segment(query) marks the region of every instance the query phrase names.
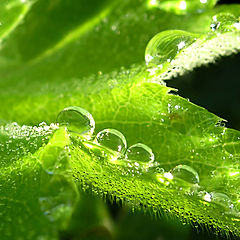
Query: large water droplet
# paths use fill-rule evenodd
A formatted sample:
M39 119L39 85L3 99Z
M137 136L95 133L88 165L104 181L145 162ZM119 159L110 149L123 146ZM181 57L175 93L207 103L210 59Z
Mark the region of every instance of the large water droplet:
M165 63L169 63L182 49L191 44L196 40L197 34L195 34L183 31L177 30L170 30L168 31L164 31L159 33L152 38L149 42L146 48L145 55L145 59L146 63L150 68L153 67L157 67L162 70L164 62Z
M171 170L171 172L174 178L177 178L183 180L192 184L195 184L199 183L199 176L197 172L191 167L187 165L179 165L177 166Z
M104 129L98 133L94 141L95 142L104 147L112 150L121 154L124 154L126 150L127 146L127 143L125 138L123 134L117 130L115 129Z
M143 162L148 162L146 163L153 162L154 160L154 155L151 149L152 148L150 148L144 144L140 143L137 143L128 148L125 157L128 160Z
M81 135L85 138L89 140L91 137L94 131L95 126L95 122L91 114L83 108L75 106L71 106L64 109L59 113L56 120L60 125L65 126L67 127L70 132L76 133Z
M210 25L210 29L214 32L214 31L221 32L229 32L233 31L240 30L240 25L239 21L233 14L227 13L220 13L216 15L212 18L212 21Z
M200 13L209 9L213 8L217 1L218 0L149 0L149 6L152 7L157 7L163 10L168 12L172 12L176 14L196 13Z

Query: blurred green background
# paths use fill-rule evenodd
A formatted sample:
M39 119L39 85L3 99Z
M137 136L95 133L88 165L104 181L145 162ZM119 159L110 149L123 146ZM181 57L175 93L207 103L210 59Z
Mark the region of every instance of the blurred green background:
M87 240L109 240L113 239L120 240L194 240L205 240L238 239L237 237L230 235L226 235L223 233L217 233L208 227L201 226L195 223L194 225L182 223L178 220L169 215L161 216L157 218L148 213L138 212L133 212L125 207L122 207L120 203L107 201L106 203L85 193L81 193L81 200L73 217L68 230L60 234L62 240L78 240L82 239Z

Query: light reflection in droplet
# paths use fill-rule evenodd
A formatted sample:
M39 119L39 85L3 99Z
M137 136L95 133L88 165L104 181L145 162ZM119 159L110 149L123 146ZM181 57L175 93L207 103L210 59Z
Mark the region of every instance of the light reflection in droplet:
M173 176L170 172L166 172L165 174L164 172L164 177L170 180L174 179L173 178Z
M230 171L229 176L233 177L231 176L235 176L239 175L240 172L238 171L236 172L231 172Z
M186 1L181 1L179 4L179 9L184 10L186 10L187 6Z
M211 196L211 194L207 193L203 196L203 199L208 202L211 202L212 201Z

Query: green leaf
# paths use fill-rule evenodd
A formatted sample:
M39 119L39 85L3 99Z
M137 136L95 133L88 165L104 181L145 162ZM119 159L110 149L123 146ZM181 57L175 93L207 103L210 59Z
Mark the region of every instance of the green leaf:
M122 132L126 137L129 146L137 142L143 142L153 149L157 162L167 171L179 164L185 164L193 167L199 173L201 190L226 193L235 201L239 198L238 191L238 168L236 164L238 157L239 132L219 126L221 119L201 108L175 95L168 94L169 89L161 85L152 83L134 83L129 87L120 87L103 94L94 102L93 113L97 121L97 129L114 128ZM165 187L167 179L162 183L158 181L156 173L140 176L136 173L127 175L127 166L121 167L122 162L112 164L107 160L103 161L91 156L87 157L76 144L72 146L72 164L76 178L81 180L84 188L90 185L94 192L96 191L101 195L109 194L129 203L135 208L141 208L142 205L149 210L154 212L169 211L173 213L199 223L210 223L217 228L228 229L237 233L239 228L238 221L238 216L230 215L228 203L223 207L213 203L207 203L193 190L181 190L179 185L175 182ZM105 104L102 110L100 99L104 99ZM90 98L85 103L94 101ZM233 172L237 174L232 177Z
M54 134L47 145L46 144L50 136L55 130L54 126L41 125L37 127L18 126L17 124L8 124L4 127L1 127L0 143L1 149L1 170L0 201L1 223L0 230L2 239L35 239L41 237L44 239L57 239L58 234L57 230L66 228L66 225L73 210L74 205L77 199L77 192L71 178L66 171L66 163L67 159L63 148L59 151L54 151L54 147L61 145L66 141L64 136L67 132L59 130ZM47 151L51 157L55 159L57 170L53 169L51 173L44 170L46 163L40 164L40 160L49 161L49 157L46 158Z
M1 14L0 25L0 40L2 41L3 38L8 37L6 36L12 32L17 26L19 24L22 22L25 16L30 9L30 8L32 4L30 1L21 0L23 1L14 0L10 1L4 0L0 3Z
M142 62L146 45L149 40L156 34L161 31L169 29L178 29L199 32L205 32L209 30L209 25L213 14L208 12L201 14L180 16L171 14L149 6L145 0L137 1L121 1L117 0L113 1L100 1L93 0L85 7L87 1L82 1L81 9L78 1L74 0L70 4L63 1L59 1L54 4L46 1L39 1L28 15L24 22L14 33L3 48L1 54L6 59L11 61L15 60L18 67L28 61L31 63L22 73L23 79L30 77L40 81L54 77L77 77L94 73L99 71L108 72L116 68L123 66L128 67L132 64ZM78 15L82 16L81 11L92 13L86 17L74 17ZM44 8L44 19L51 19L42 21L39 15L43 16L42 11ZM64 9L66 16L63 18L61 9ZM58 74L54 69L58 68ZM27 71L29 75L23 74ZM239 12L239 5L236 6ZM55 29L53 38L53 28Z
M221 230L239 235L239 132L221 126L222 119L182 98L165 85L165 80L192 70L196 67L213 62L219 57L229 55L239 51L239 30L230 28L226 20L224 30L213 32L209 30L212 17L217 13L228 12L238 16L240 11L239 4L232 7L224 6L199 14L175 15L150 6L147 1L92 1L92 5L87 1L67 3L61 0L54 2L40 1L36 2L26 16L23 23L10 33L0 52L0 97L1 139L0 212L0 232L4 239L14 238L25 239L57 239L59 230L66 230L78 200L76 185L83 190L88 191L100 196L121 201L135 209L143 209L157 215L168 213L178 217L184 221L198 222ZM170 178L153 168L139 175L124 159L113 159L109 153L100 158L89 146L97 146L90 141L86 143L82 138L78 139L70 132L53 124L59 112L67 106L79 106L88 110L93 116L96 122L95 134L105 128L115 128L125 135L129 146L138 142L142 142L151 148L155 155L155 160L166 173L179 164L190 166L196 170L200 178L199 186L189 184L176 178ZM165 56L171 51L170 58L164 58L161 63L146 67L144 61L145 46L154 35L163 30L172 30L160 33L169 40L161 46L166 49ZM184 34L194 35L194 41L172 54L172 50ZM155 54L159 50L157 46L150 54ZM36 126L43 121L49 125Z

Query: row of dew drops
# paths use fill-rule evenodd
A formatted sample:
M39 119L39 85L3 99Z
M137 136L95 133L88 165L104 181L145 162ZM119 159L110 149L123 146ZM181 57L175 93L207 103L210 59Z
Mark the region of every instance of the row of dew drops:
M155 161L154 153L148 146L142 143L137 143L127 148L127 141L122 133L115 129L105 129L97 133L94 139L92 140L95 127L95 122L91 114L84 109L76 106L72 106L64 109L59 113L56 120L59 125L67 128L70 133L79 137L83 145L89 149L89 151L100 157L107 159L110 164L115 164L121 167L122 173L124 175L138 176L142 174L153 174L158 182L170 187L174 185L178 189L183 190L187 193L195 194L198 197L207 202L212 202L221 206L225 209L225 213L231 214L236 216L240 216L238 212L234 207L230 199L226 194L215 192L209 193L199 188L199 175L193 168L187 165L179 165L168 172L161 168L159 163Z
M202 38L206 40L211 39L217 35L218 36L224 33L240 31L240 17L236 17L230 13L220 13L214 16L213 15L209 30L210 29L209 33L202 35L194 33L187 32L179 30L170 30L161 32L157 34L151 39L147 45L145 52L145 61L150 73L154 73L159 70L163 69L165 64L171 63L179 52L194 43L198 38Z

